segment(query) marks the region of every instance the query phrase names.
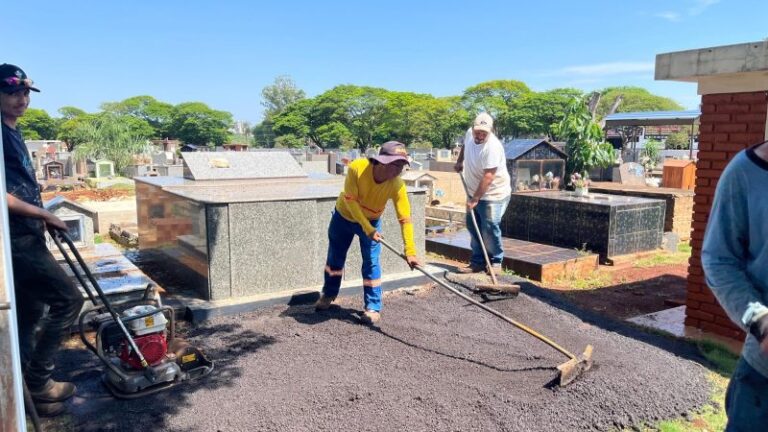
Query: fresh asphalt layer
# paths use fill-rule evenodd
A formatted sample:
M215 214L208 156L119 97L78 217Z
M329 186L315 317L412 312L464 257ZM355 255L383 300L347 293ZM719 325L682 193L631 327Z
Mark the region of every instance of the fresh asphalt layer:
M710 388L705 371L691 346L573 309L533 285L524 285L522 294L516 298L490 302L489 306L546 334L574 352L581 353L588 343L594 346L594 367L564 389L548 385L566 357L507 323L437 286L413 292L396 291L386 294L380 327L370 328L360 324L355 314L362 300L358 296L339 299L337 307L317 314L310 305L276 306L247 314L217 318L185 331L188 339L204 349L217 366L212 375L139 400L113 400L100 381L101 365L90 352L78 349L64 350L59 361L59 378L75 380L79 394L69 403L70 417L58 420L67 430L88 431L396 431L545 431L614 430L685 415L708 402Z

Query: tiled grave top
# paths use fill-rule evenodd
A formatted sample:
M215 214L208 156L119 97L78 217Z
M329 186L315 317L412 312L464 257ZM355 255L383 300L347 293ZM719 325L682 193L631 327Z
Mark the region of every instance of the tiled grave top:
M661 198L667 196L694 196L694 191L690 190L675 188L654 187L643 185L628 185L612 182L592 182L589 187L590 191L601 192L607 191L634 192L640 192L644 195L655 195Z
M183 157L185 166L189 171L185 170L185 177L195 180L240 179L249 179L306 177L306 174L298 162L287 152L184 152Z
M336 198L343 189L344 177L335 177L327 179L301 178L238 180L206 181L194 181L176 177L142 177L134 180L160 187L165 191L184 198L207 204L221 204L243 202L289 201L332 198ZM427 189L408 187L408 193L425 193Z
M594 205L612 207L643 204L649 204L658 202L660 200L628 196L614 195L595 193L591 193L585 197L576 196L575 193L566 191L550 191L548 192L526 193L515 194L522 197L539 198L580 203L588 205Z

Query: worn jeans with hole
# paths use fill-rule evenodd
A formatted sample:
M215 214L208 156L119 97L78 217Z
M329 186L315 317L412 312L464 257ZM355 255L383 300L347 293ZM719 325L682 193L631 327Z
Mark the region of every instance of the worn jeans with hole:
M768 379L754 369L741 357L733 374L725 397L726 412L728 417L727 432L742 432L764 430L768 427Z
M504 214L510 201L510 197L506 197L505 199L494 201L481 200L475 208L475 216L490 260L492 264L502 264L504 254L502 246L500 225ZM472 252L470 262L470 266L478 268L485 268L486 264L481 245L471 218L469 210L466 215L466 220L467 228L471 235L471 248Z
M54 358L63 339L69 335L70 329L82 308L84 300L80 290L74 285L47 248L44 237L40 234L19 236L11 239L12 258L19 329L20 351L25 380L32 391L46 385L54 369ZM49 311L45 315L46 305Z
M370 239L363 230L360 224L346 220L338 212L334 211L328 230L329 245L324 276L323 294L329 297L335 298L339 292L348 250L355 236L358 236L362 259L362 273L364 289L364 308L368 310L381 311L382 305L381 268L380 264L381 244ZM381 220L371 220L371 225L378 231L381 226Z

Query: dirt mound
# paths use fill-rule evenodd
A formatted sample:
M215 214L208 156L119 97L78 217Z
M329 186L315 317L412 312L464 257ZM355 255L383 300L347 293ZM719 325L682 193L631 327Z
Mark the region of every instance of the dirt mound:
M117 401L110 399L99 381L91 353L69 352L62 360L79 386L81 399L70 404L78 430L253 431L330 431L343 430L390 431L394 430L561 431L618 429L681 415L705 404L711 389L702 366L687 358L698 359L689 346L589 315L577 317L551 305L569 308L543 291L527 285L517 299L492 302L493 307L541 331L578 353L588 344L594 345L594 368L565 389L546 386L555 375L555 366L565 360L564 356L513 327L439 288L425 289L415 295L396 293L386 296L381 328L373 329L360 325L355 317L361 298L341 299L340 306L319 314L309 305L278 307L250 314L217 319L191 331L189 336L217 362L216 370L203 381L136 401Z
M48 201L56 196L60 195L71 201L76 201L80 202L87 201L113 201L126 199L135 196L135 192L131 190L113 189L80 189L76 190L68 191L46 192L41 194L44 201Z

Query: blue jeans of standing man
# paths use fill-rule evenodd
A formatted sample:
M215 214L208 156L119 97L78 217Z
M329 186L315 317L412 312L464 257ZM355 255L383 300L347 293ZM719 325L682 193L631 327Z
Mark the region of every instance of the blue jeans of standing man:
M510 197L496 201L480 200L474 211L481 234L491 262L493 264L501 264L503 260L503 251L501 239L501 230L500 226L502 218L510 201ZM481 245L471 218L471 214L467 212L466 219L466 223L471 236L471 247L472 253L470 261L471 266L477 268L483 268L486 266Z
M381 269L380 262L381 244L370 239L358 223L349 221L342 217L338 212L334 211L328 230L329 245L324 275L324 283L322 291L325 296L335 298L339 292L348 250L355 235L359 236L359 241L362 258L362 273L364 289L364 310L380 311L382 306ZM380 230L381 220L371 220L371 224L376 230Z
M726 432L742 432L764 430L768 424L768 379L750 366L743 358L740 358L727 390L725 403L728 420Z

